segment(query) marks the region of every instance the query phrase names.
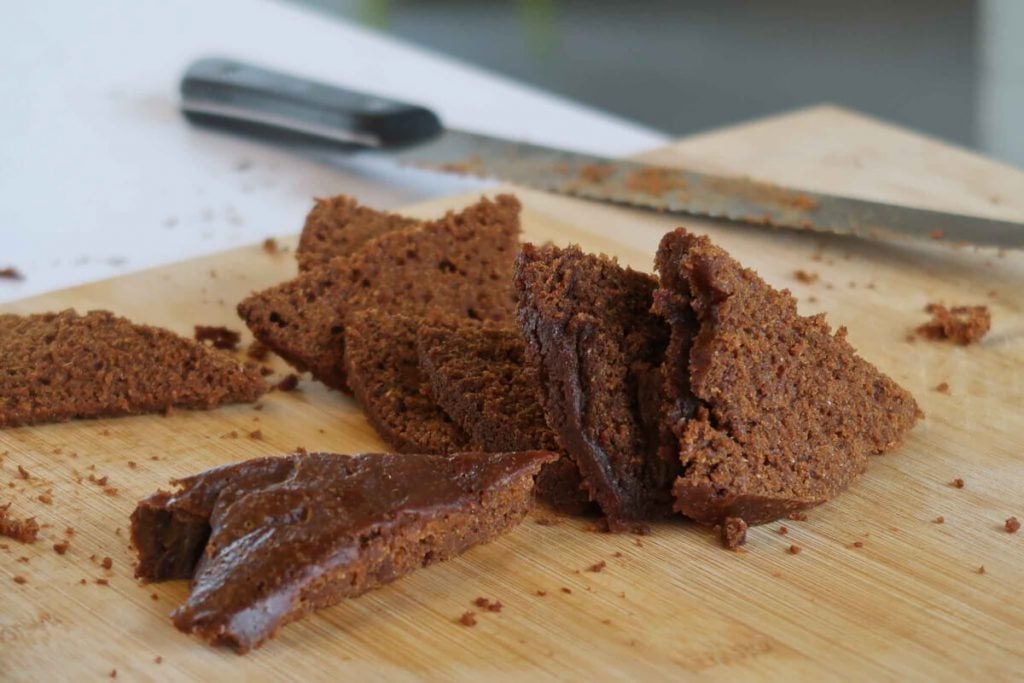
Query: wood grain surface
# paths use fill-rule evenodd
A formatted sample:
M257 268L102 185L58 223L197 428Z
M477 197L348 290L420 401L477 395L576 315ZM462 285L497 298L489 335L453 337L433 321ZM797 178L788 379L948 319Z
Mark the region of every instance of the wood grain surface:
M523 191L525 239L581 244L648 271L661 234L681 223L710 236L775 286L791 288L805 313L826 311L832 325L844 325L860 353L913 391L927 415L897 452L876 459L853 490L799 520L752 529L743 552L725 552L707 530L681 520L657 525L647 537L595 533L590 520L559 518L540 509L511 535L288 627L263 648L243 658L175 631L167 615L188 593L184 581L144 586L133 580L126 527L135 502L175 478L228 462L304 448L349 453L384 448L350 398L306 380L296 392L268 394L260 411L244 404L215 411L78 422L0 431L0 502L10 501L12 515L34 515L46 526L33 546L0 539L0 680L100 680L117 671L117 680L519 680L525 679L720 680L1021 680L1024 665L1024 532L1006 533L1003 520L1024 510L1024 255L922 245L892 245L670 217ZM651 160L920 206L1024 219L1024 172L837 108L821 107L699 136L647 155ZM9 304L3 312L102 308L189 335L193 324L222 324L242 330L233 305L246 294L294 274L292 253L269 254L255 246ZM969 347L906 339L932 301L991 306L994 327L982 344ZM501 613L480 613L475 628L456 623L479 595L503 602ZM408 209L423 218L470 203L473 197L458 197ZM797 268L820 275L813 285L795 280ZM51 549L73 527L67 555ZM295 226L268 226L268 233L295 230L304 217L295 215ZM107 476L112 495L87 479ZM37 499L52 488L52 505ZM948 381L949 396L934 390Z

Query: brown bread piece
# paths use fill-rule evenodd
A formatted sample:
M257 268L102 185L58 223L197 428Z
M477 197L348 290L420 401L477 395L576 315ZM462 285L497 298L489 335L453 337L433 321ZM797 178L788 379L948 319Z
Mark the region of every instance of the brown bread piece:
M670 509L669 489L678 467L678 459L661 460L657 453L659 364L667 341L667 326L650 312L656 281L651 276L621 267L611 258L583 253L577 246L562 249L552 246L536 247L526 244L517 259L514 281L518 298L517 321L526 343L528 360L538 374L542 388L541 399L547 422L578 466L591 498L599 504L613 530L624 530Z
M176 482L175 493L159 492L140 502L132 516L131 539L138 555L135 576L150 581L192 578L189 599L171 614L173 623L181 630L244 653L273 637L279 628L315 610L361 594L431 563L446 560L506 532L520 522L529 508L534 479L541 466L557 457L544 451L494 454L420 455L369 454L350 456L321 453L259 459L223 466Z
M415 219L362 206L353 199L342 194L324 199L316 198L314 207L307 216L300 238L296 254L300 271L307 271L327 264L333 257L350 255L367 241L386 233L417 226L420 222Z
M428 381L430 394L436 402L468 435L472 448L490 452L533 450L561 451L557 438L546 422L539 401L539 381L535 369L525 362L525 345L516 327L446 317L433 317L420 323L416 339L419 364ZM539 499L563 512L580 513L589 508L589 502L576 465L567 456L556 462L544 466L537 481L536 494Z
M225 402L254 402L266 389L257 370L239 365L229 354L213 350L161 328L134 324L107 311L93 311L81 316L71 309L62 312L21 316L10 314L0 315L0 352L6 370L0 374L0 427L88 418L168 411L172 408L210 409Z
M386 313L378 309L365 309L351 313L347 319L345 359L350 386L370 422L388 445L397 452L416 453L449 453L471 450L469 436L431 399L428 379L420 369L416 346L416 338L419 320L415 317Z
M363 244L356 253L331 260L328 265L311 270L281 285L253 294L238 305L238 312L257 338L300 371L308 370L315 378L334 388L347 390L344 366L345 318L349 312L374 307L388 313L399 312L416 315L434 307L454 315L489 320L510 320L513 304L510 284L513 260L519 232L519 201L503 194L492 201L484 198L470 207L419 227L387 233Z
M726 517L723 521L720 528L720 536L723 547L727 549L734 550L746 543L746 535L748 526L742 518Z
M22 543L33 543L36 541L40 527L35 518L21 519L13 517L9 514L10 502L4 504L0 504L0 536L5 536Z
M988 307L983 305L971 306L956 306L948 308L940 304L929 303L924 310L933 316L930 321L919 326L916 331L927 339L936 340L948 339L959 345L967 345L979 342L987 334L991 327L991 315Z
M690 300L700 328L690 343L688 388L703 404L693 419L680 419L674 426L679 439L683 472L674 486L677 510L696 520L714 525L729 517L741 518L748 524L763 523L824 502L846 488L865 468L868 455L893 449L921 414L911 394L857 355L847 341L844 327L834 335L822 316L801 317L788 290L777 291L705 238L679 229L663 237L657 262L662 278L679 300Z
M660 286L654 293L653 312L665 319L670 329L669 340L661 367L661 416L659 436L659 455L664 459L679 459L679 443L675 430L677 424L694 416L701 404L690 389L689 364L693 338L698 328L697 319L693 309L688 284L675 266L685 254L685 243L678 240L663 240L656 255L655 266L660 275Z

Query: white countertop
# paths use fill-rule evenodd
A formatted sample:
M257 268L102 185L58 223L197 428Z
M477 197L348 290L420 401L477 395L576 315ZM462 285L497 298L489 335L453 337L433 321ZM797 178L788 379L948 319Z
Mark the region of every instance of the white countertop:
M190 60L215 53L432 107L452 126L609 155L623 155L661 144L664 135L375 33L283 3L266 0L106 0L94 3L32 0L6 10L0 32L0 267L15 266L26 276L22 282L0 280L0 302L255 242L269 236L298 232L313 197L346 192L373 206L390 207L485 184L408 170L327 166L252 142L189 127L176 108L178 79Z

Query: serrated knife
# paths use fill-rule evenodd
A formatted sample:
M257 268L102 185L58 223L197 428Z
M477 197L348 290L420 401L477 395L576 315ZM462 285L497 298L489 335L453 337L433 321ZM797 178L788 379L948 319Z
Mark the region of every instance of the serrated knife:
M306 79L223 58L204 58L191 64L181 82L182 110L190 121L290 145L324 147L347 154L381 156L403 164L439 171L494 178L555 193L667 212L711 217L775 227L821 231L877 239L925 239L999 248L1024 248L1024 224L922 209L788 188L741 177L723 176L567 151L447 128L430 109Z

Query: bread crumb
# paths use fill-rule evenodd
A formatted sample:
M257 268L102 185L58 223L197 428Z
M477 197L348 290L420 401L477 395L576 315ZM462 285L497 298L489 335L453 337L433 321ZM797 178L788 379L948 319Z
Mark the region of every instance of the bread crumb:
M538 596L543 597L548 595L547 591L542 590L538 590L534 593Z
M485 597L479 597L475 599L473 604L479 608L492 612L500 612L503 607L502 603L499 601L492 601Z
M98 578L94 580L97 585L105 586L109 585L109 583L108 579L104 578Z
M57 554L62 555L66 553L70 546L69 542L65 540L53 544L53 549Z
M13 581L17 584L21 585L22 584L26 584L27 580L25 576L21 575L16 575L13 577Z
M687 189L686 181L680 176L679 172L668 169L653 167L648 167L630 172L625 179L626 188L634 191L660 197L668 191L681 191Z
M262 440L263 436L261 430L255 430L249 433L249 438L255 440Z
M936 524L944 524L945 521L943 515L942 517L941 515L937 517L932 521Z
M0 279L15 280L20 281L25 279L23 274L16 268L11 266L0 269Z
M795 279L804 284L813 284L818 281L819 277L817 273L812 272L801 269L794 271Z
M808 517L805 512L796 511L789 514L788 517L790 520L797 521L806 521Z
M268 237L263 241L262 246L263 251L269 254L273 255L278 253L280 249L276 239L272 237Z
M159 664L160 664L164 661L163 660L162 656L156 656L154 659L154 663Z
M0 505L0 536L5 536L22 543L32 543L36 541L40 527L33 517L22 520L10 517L8 513L11 503Z
M721 526L720 531L720 538L723 546L728 549L735 550L746 542L747 526L746 522L742 518L734 517L727 517Z
M799 554L802 550L801 546L794 545L790 545L786 552L794 555Z
M572 592L572 590L570 588L566 587L562 587L560 591L566 594L571 594Z
M919 326L916 331L927 339L935 340L948 339L960 345L967 345L977 342L984 337L991 327L991 315L987 307L983 305L971 306L956 306L948 308L940 304L929 303L924 310L932 315L932 320Z
M855 541L852 543L852 547L857 548L862 548L864 545L863 541Z
M112 558L108 557L104 557L100 564L103 569L110 570L113 564Z
M109 674L109 677L112 678L116 678L117 676L117 671L116 669L112 669Z
M977 570L976 570L978 574L983 575L987 572L984 565L980 565Z
M602 560L589 566L587 569L588 572L599 573L603 571L607 567L606 561Z
M53 499L51 495L46 493L38 495L38 500L44 504L48 505L52 505Z
M1005 520L1004 529L1007 533L1014 534L1020 529L1021 525L1020 521L1014 516L1012 516Z
M965 480L961 478L956 478L950 482L950 485L958 489L962 489L965 485Z
M477 623L475 613L471 611L467 611L462 614L458 621L460 623L465 626L470 627L475 626Z
M579 168L579 175L581 180L592 183L601 183L614 173L614 167L610 164L585 164Z
M939 384L935 387L935 391L947 395L951 394L949 383L944 381Z
M21 464L17 465L17 470L20 478L25 480L30 479L31 475Z
M782 525L777 529L777 533L780 535L784 535L788 534L788 529L786 526Z

